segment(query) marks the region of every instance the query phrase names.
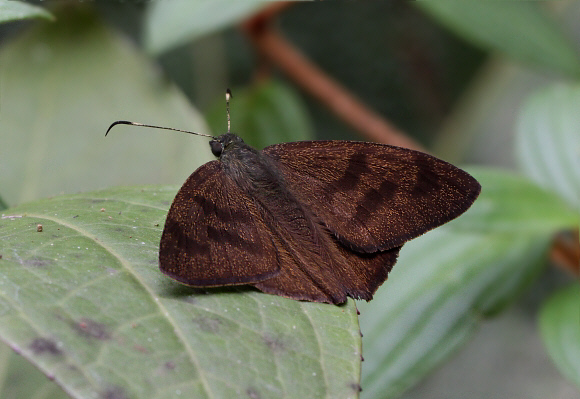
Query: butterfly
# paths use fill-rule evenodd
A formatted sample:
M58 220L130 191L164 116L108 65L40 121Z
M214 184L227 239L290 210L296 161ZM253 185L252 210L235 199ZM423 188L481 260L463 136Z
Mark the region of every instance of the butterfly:
M377 289L386 279L404 243L459 216L469 208L480 192L480 184L465 171L425 153L383 144L352 141L306 141L276 144L259 151L249 146L236 134L230 133L228 111L228 133L212 138L209 144L216 159L201 166L187 179L177 194L169 210L160 242L159 265L163 273L183 284L196 287L215 287L233 285L250 285L263 292L299 300L340 304L350 298L370 300ZM118 124L158 127L125 121L116 121L109 129Z

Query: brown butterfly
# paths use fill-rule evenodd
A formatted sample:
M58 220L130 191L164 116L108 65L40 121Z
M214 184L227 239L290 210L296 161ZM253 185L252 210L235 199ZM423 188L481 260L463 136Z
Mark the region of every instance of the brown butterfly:
M306 141L271 145L259 151L249 146L237 135L230 133L228 111L228 132L210 141L211 152L219 159L203 164L188 178L177 194L168 213L160 244L159 261L161 271L181 283L196 287L213 287L229 285L251 285L264 292L294 299L339 304L350 298L370 300L376 290L386 279L404 243L457 217L469 208L480 192L480 185L472 176L457 167L422 152L381 144L350 141ZM117 124L158 127L118 120L110 126L108 131Z

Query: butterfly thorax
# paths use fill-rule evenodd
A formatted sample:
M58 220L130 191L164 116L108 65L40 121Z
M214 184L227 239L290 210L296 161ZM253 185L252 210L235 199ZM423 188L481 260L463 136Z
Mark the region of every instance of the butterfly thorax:
M240 188L257 199L277 196L282 198L291 196L287 189L282 177L279 172L274 160L248 145L238 136L232 133L228 133L218 137L212 144L212 152L219 157L219 161L223 163L224 171L229 177L233 179ZM219 145L218 151L213 151Z
M280 172L280 167L274 159L244 143L242 139L232 133L219 136L217 141L221 144L223 149L219 155L219 160L222 164L224 173L235 182L238 187L258 204L260 209L265 212L264 217L267 223L271 223L274 230L283 229L302 245L315 244L314 217L309 210L294 194L289 188L287 183Z

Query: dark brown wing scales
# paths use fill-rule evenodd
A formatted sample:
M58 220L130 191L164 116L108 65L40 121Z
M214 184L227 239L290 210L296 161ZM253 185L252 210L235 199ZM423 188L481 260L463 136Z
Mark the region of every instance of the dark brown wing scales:
M396 262L401 247L398 247L383 251L363 254L351 251L340 244L337 244L340 251L350 266L347 271L343 273L343 278L347 291L347 295L355 299L371 300L374 294L379 287L387 278L389 273Z
M271 226L280 265L280 274L252 285L265 292L297 299L338 304L346 301L347 297L370 300L376 289L383 283L396 260L399 248L371 254L362 254L351 251L341 244L310 210L291 201L277 204L272 203L267 207L279 216Z
M405 242L460 215L469 207L479 194L480 186L469 174L445 162L424 153L386 145L358 142L336 141L316 141L277 144L264 149L263 153L275 160L289 187L299 200L306 204L337 238L342 243L354 251L371 253L401 246Z
M184 184L173 201L167 217L160 245L159 260L161 272L185 284L195 286L216 286L257 282L275 276L279 271L277 252L268 226L264 224L262 215L253 199L249 197L224 173L222 164L218 161L212 161L202 166L193 173Z
M370 300L377 289L385 280L396 261L400 247L371 254L361 254L350 251L336 241L332 247L334 259L332 262L302 264L296 260L292 253L285 250L281 243L280 248L281 271L275 277L251 284L261 291L294 299L339 304L344 302L348 296L355 299ZM334 278L328 279L322 278L328 273L332 273ZM319 268L323 273L314 273Z
M342 141L289 143L267 147L261 154L248 146L234 134L227 134L213 140L219 145L220 160L205 164L190 176L177 195L170 209L161 241L160 266L163 272L183 283L195 286L214 286L240 284L250 284L265 292L295 299L341 304L348 297L370 300L378 287L383 283L396 260L401 246L407 241L454 218L466 210L479 194L480 186L471 176L456 167L423 153L385 145Z

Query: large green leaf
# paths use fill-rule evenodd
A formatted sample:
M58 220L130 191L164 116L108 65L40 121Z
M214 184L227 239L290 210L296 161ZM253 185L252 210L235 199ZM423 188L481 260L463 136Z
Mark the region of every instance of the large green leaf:
M0 146L0 194L9 205L64 192L70 193L129 183L152 183L179 184L200 164L211 158L207 140L189 135L120 126L105 139L104 134L108 126L117 118L204 132L209 132L203 119L189 104L182 94L171 84L124 38L106 28L81 6L70 6L58 15L58 22L38 25L3 46L0 52L2 115L0 122L2 142Z
M209 33L222 29L249 16L271 1L265 0L247 0L243 1L231 0L174 0L155 2L151 3L148 12L145 28L145 43L149 51L155 54L160 53Z
M465 215L453 222L455 230L475 231L479 230L496 233L505 232L515 234L543 233L576 226L578 222L578 213L556 193L543 189L523 176L496 169L490 169L472 168L483 188L482 193L472 208Z
M580 210L580 136L579 132L580 118L578 111L580 104L580 85L576 84L570 85L558 84L542 90L530 98L524 106L519 117L517 132L517 143L516 150L522 171L540 185L557 193L575 207ZM580 220L575 222L578 226Z
M552 232L556 229L573 225L576 214L560 202L552 209L554 197L540 189L534 188L523 178L503 172L472 169L472 174L482 183L482 194L465 215L454 221L406 244L402 249L400 258L383 287L377 293L373 301L359 304L361 330L364 335L363 398L387 398L396 396L421 379L452 352L465 342L482 319L499 311L512 301L537 275L544 263L544 256L550 244Z
M35 18L43 18L51 20L55 19L49 12L42 8L22 2L13 0L0 0L0 23Z
M313 139L312 126L306 110L297 94L289 86L274 80L269 80L245 89L234 90L231 108L231 130L238 134L248 143L256 148L260 148L277 143ZM221 102L212 107L208 114L207 119L213 131L223 133L227 131L227 123L225 109L225 101Z
M37 399L66 399L70 397L54 382L49 379L31 363L16 353L8 346L0 342L0 397L3 399L20 399L24 398ZM41 346L37 346L37 350L42 350Z
M580 75L580 58L571 40L564 35L561 29L550 15L542 2L512 1L481 1L475 2L460 0L440 0L436 1L418 1L413 3L436 18L444 25L455 32L463 38L485 48L503 52L508 56L523 62L536 65L576 76Z
M162 275L157 268L158 244L168 205L177 187L144 187L140 189L122 188L43 200L7 210L0 222L0 338L43 371L74 398L232 398L236 397L265 398L342 398L357 397L360 373L361 341L353 300L342 306L301 302L264 294L248 288L215 289L204 291L187 288ZM37 224L42 224L42 232L37 231Z
M519 117L517 135L517 153L520 165L523 171L539 184L557 194L580 211L580 159L579 155L580 139L578 128L580 121L577 111L580 100L580 86L576 84L572 85L558 84L540 91L532 96L524 106ZM578 316L580 311L580 300L578 285L557 292L544 306L541 312L540 325L544 342L551 357L566 377L580 386L580 346L580 324ZM580 214L574 219L576 228L580 223Z
M543 339L549 353L563 375L576 384L580 388L580 285L576 283L560 291L547 301L542 308L540 316L540 327Z

